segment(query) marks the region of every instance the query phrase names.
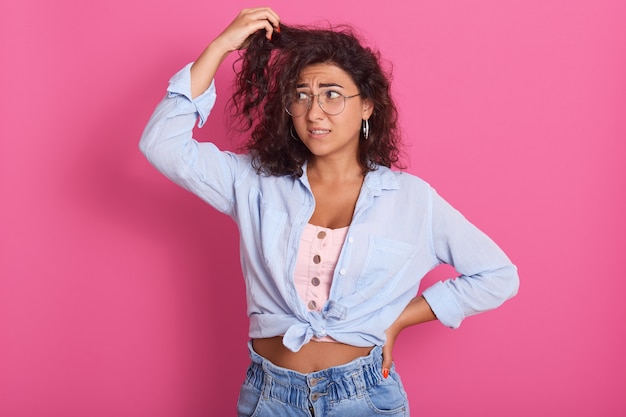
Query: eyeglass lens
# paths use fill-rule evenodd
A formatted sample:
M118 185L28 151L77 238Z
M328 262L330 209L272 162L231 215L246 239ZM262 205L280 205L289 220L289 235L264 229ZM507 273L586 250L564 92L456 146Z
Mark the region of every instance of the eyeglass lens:
M312 104L312 100L316 97L319 106L324 112L330 115L336 115L340 113L344 110L346 97L333 91L323 91L316 95L297 92L291 97L286 106L286 109L289 114L295 117L301 116L309 110Z

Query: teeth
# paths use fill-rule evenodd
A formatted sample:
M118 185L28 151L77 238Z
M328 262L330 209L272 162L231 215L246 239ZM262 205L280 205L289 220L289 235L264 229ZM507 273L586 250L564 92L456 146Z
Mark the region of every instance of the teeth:
M312 130L311 133L314 134L323 134L328 132L328 130Z

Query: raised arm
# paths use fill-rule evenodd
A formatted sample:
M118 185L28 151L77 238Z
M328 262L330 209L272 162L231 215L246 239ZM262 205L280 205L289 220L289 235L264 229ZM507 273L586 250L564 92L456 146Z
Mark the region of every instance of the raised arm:
M139 146L150 162L162 173L174 182L195 194L220 211L231 215L234 202L234 183L246 173L250 166L246 156L222 151L210 141L198 142L193 137L194 126L203 126L216 101L216 92L212 82L218 68L228 54L237 49L245 48L248 37L260 30L265 30L266 36L270 37L279 24L278 16L269 8L243 9L227 28L211 42L195 62L186 66L170 79L167 94L157 106L142 135Z
M191 88L192 98L198 97L209 87L220 65L228 55L235 50L245 48L248 37L257 31L264 29L266 33L266 37L270 40L275 29L279 33L279 17L273 10L267 7L243 9L228 27L210 43L194 63L191 68Z

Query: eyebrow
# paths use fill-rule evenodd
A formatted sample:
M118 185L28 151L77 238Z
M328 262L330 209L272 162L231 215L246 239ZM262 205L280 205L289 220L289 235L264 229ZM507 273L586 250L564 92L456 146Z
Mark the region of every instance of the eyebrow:
M337 83L320 83L319 86L320 88L324 88L335 87L344 88L343 86ZM309 84L306 83L296 84L296 88L302 88L309 87Z

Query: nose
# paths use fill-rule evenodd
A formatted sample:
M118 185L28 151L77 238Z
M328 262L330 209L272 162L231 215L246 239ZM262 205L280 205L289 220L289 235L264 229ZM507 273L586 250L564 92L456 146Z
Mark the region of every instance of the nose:
M310 104L309 108L306 113L307 118L310 120L318 120L324 118L326 114L322 109L320 102L320 98L319 94L317 95L312 95Z

